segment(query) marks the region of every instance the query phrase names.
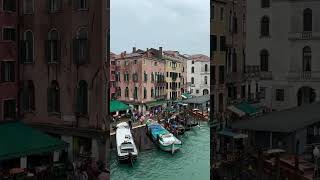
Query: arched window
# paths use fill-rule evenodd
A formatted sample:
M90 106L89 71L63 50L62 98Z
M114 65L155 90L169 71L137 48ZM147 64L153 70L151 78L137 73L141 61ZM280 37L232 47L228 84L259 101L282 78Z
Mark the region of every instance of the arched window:
M155 89L151 88L151 97L154 97L154 90Z
M60 111L60 91L59 86L57 81L52 81L52 82L49 88L48 89L48 94L47 92L48 97L47 98L48 108L48 112L51 113L59 113Z
M208 84L208 77L206 75L204 78L204 83L207 84Z
M138 87L135 87L134 90L134 95L133 93L134 99L138 99Z
M88 44L88 33L87 28L80 28L77 33L76 35L76 39L74 39L73 45L74 51L73 49L74 57L74 62L77 64L84 64L88 62L89 47Z
M264 16L261 21L261 36L263 37L271 35L269 33L269 26L270 22L268 17L266 16Z
M126 87L125 92L125 97L127 97L128 99L129 95L129 89L130 88Z
M312 10L308 8L309 9L305 9L303 13L303 30L306 31L312 31Z
M312 52L310 47L308 46L307 46L303 48L303 71L311 71L311 64Z
M35 99L34 92L34 86L32 81L30 79L29 81L25 81L23 82L23 86L20 93L21 93L21 108L23 112L31 112L31 111L35 110L34 97Z
M147 99L147 89L148 88L144 87L144 99Z
M34 39L33 32L30 30L26 30L28 31L25 31L23 36L23 40L21 44L21 55L22 63L32 63L34 60Z
M46 43L47 48L46 51L46 55L48 63L55 63L59 61L60 60L61 50L60 40L58 31L53 29L48 34L48 39Z
M268 63L269 59L269 55L268 51L264 49L264 51L263 49L260 53L260 70L266 72L270 70L268 70L269 66L269 61Z
M194 73L194 67L191 67L191 73Z
M193 86L194 82L194 77L192 77L191 79L191 83Z
M205 72L209 71L208 70L208 66L209 65L205 64Z
M86 81L82 80L81 80L78 85L77 102L77 112L81 114L87 114L88 112L88 85Z

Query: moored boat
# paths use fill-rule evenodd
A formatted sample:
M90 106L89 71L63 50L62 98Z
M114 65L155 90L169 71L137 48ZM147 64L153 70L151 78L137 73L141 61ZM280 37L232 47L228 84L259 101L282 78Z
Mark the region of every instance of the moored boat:
M178 139L171 133L158 123L156 122L151 122L153 123L148 123L147 127L148 131L148 133L154 142L158 145L161 150L165 151L170 152L173 154L181 148L182 144L180 140Z
M119 161L124 162L128 162L132 164L137 158L138 154L138 151L134 142L128 123L124 122L117 124L116 134L117 152L117 154Z

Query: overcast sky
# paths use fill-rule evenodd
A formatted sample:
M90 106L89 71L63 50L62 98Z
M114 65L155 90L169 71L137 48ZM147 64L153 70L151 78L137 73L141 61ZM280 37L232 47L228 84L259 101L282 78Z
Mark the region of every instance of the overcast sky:
M209 32L209 0L111 0L111 29L110 33L111 37L111 51L118 54L123 51L132 51L132 47L135 46L140 49L153 48L157 48L161 45L166 50L175 50L180 51L181 54L204 54L209 56L209 47L210 43Z

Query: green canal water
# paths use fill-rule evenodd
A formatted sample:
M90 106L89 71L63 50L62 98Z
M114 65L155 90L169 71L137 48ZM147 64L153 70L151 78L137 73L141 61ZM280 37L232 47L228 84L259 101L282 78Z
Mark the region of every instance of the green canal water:
M183 145L181 150L172 155L170 153L164 152L157 148L150 150L139 152L138 160L135 163L133 168L126 164L120 164L116 158L116 152L113 152L110 166L111 174L111 179L118 180L189 180L210 180L209 164L210 158L209 159L210 151L209 137L210 133L208 125L204 122L200 128L195 127L191 130L186 132L181 138Z

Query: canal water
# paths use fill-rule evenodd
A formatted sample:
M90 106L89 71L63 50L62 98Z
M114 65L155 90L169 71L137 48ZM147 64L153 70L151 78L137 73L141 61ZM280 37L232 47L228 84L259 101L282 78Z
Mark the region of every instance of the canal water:
M140 152L138 158L133 168L126 164L120 164L116 158L116 152L112 152L110 168L111 172L111 179L122 180L171 180L193 180L197 179L202 180L210 179L210 171L209 173L210 165L210 132L207 123L202 123L200 128L195 127L181 136L181 138L183 145L181 149L173 155L156 148Z

